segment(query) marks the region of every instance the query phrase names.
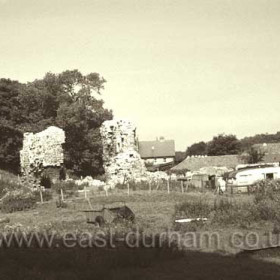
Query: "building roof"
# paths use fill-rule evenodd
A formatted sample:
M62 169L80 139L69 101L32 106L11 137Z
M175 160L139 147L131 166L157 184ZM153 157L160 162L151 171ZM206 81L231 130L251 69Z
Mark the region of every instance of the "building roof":
M261 162L267 163L271 163L280 162L280 153L278 154L265 154L262 161Z
M264 143L262 144L254 144L253 147L264 152L268 154L280 154L280 143Z
M174 140L158 140L154 141L139 141L139 151L141 158L154 158L175 157L175 144Z
M238 155L225 155L221 156L217 156L197 157L189 157L177 165L172 168L171 170L175 171L184 170L197 171L201 168L205 167L209 167L213 166L220 167L234 168L237 165L243 163L242 158Z

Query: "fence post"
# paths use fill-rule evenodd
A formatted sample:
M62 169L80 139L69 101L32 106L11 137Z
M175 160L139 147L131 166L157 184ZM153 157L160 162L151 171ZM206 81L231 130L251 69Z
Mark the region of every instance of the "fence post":
M40 197L41 203L43 203L43 198L42 191L42 187L41 186L39 187Z
M61 195L61 200L64 201L64 197L63 190L62 188L60 189Z
M181 180L181 189L182 193L184 193L184 189L183 180Z
M127 193L129 197L130 194L130 190L129 181L127 184Z
M87 195L86 184L84 186L84 193L85 201L87 199Z
M169 195L170 192L170 181L168 177L167 182L167 189Z

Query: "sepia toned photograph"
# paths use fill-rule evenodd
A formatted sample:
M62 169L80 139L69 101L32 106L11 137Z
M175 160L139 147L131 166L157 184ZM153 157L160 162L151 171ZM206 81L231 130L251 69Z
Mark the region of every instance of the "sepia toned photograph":
M280 0L0 0L0 280L199 280L280 280Z

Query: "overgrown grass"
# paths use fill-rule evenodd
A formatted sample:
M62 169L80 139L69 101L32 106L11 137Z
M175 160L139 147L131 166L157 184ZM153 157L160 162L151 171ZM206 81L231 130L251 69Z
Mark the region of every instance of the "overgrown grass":
M20 183L19 182L18 177L13 174L10 173L2 170L0 170L0 198L2 198L7 192L7 191L11 190L15 190L19 188L20 187Z
M253 223L269 221L269 222L274 223L275 226L280 229L280 181L261 181L254 188L253 199L249 200L249 199L245 202L240 200L240 196L230 197L217 196L215 199L210 201L202 197L196 200L181 203L175 207L175 215L178 217L197 218L204 217L209 218L209 223L213 225L222 226L227 226L231 225L243 228L248 228Z
M21 183L18 177L10 173L1 170L0 173L0 208L2 212L7 213L11 213L17 211L21 211L29 209L34 208L36 204L36 202L40 201L40 195L39 191L33 191L29 188L21 184ZM42 194L44 201L50 200L52 197L51 191L43 191Z

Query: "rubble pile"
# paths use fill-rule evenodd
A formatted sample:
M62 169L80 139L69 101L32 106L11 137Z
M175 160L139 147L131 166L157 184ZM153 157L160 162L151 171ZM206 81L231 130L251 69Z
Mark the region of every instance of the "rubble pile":
M21 171L22 171L23 178L28 178L35 183L44 170L49 167L59 169L62 164L64 160L64 156L62 144L65 143L65 132L61 129L54 126L50 126L45 130L36 134L32 133L24 133L23 146L22 150L20 152Z
M88 176L84 178L79 180L75 180L75 184L77 184L79 186L85 185L85 184L89 186L89 187L96 188L104 187L105 185L106 184L102 181L95 179L94 179L90 176Z
M144 162L141 158L138 152L138 148L136 134L136 128L131 122L123 120L110 120L103 123L100 130L102 138L103 146L103 164L107 178L108 184L113 186L118 183L124 183L129 180L135 178L144 176L147 171Z

